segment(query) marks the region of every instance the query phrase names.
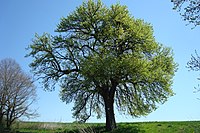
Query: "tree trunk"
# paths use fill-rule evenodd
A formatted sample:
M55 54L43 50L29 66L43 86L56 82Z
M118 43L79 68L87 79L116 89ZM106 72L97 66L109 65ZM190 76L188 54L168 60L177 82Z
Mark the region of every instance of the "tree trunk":
M3 123L3 114L0 113L0 125L4 124Z
M106 129L107 131L111 131L116 128L116 124L114 112L114 106L113 108L114 104L114 98L109 96L108 94L105 98L104 96L105 107L106 119Z
M11 125L10 123L11 123L9 119L7 119L6 124L6 128L9 129L10 129Z
M11 119L10 112L10 107L7 111L6 118L6 128L10 130L11 125L11 121L10 117Z
M1 105L0 110L0 125L4 124L3 123L4 114L3 109L3 105Z

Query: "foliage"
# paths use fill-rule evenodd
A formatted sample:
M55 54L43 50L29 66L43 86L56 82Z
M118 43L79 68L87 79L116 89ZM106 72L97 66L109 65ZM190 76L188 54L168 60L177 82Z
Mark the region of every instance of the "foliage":
M153 33L153 29L151 25L139 19L134 19L129 13L126 6L122 6L118 4L113 5L109 8L103 5L100 1L94 2L90 0L84 3L64 19L63 17L55 30L60 34L56 36L52 36L46 33L41 36L37 35L33 42L29 47L30 52L27 56L33 57L33 61L30 65L34 73L43 79L44 89L54 89L55 83L60 82L61 90L60 96L63 101L67 103L74 102L73 114L75 118L84 122L90 117L92 113L97 113L97 117L101 119L102 113L106 113L106 127L109 131L116 127L114 115L114 101L118 110L134 117L138 117L142 115L146 115L157 108L157 103L164 103L168 97L174 95L171 87L172 83L172 79L176 70L176 63L174 63L172 50L156 42Z
M194 24L196 26L200 25L200 0L171 0L171 3L172 1L174 5L174 9L180 11L178 12L182 12L180 14L183 16L184 20L189 22L190 23Z
M32 117L36 114L35 112L30 110L30 105L35 101L36 95L35 87L32 80L30 76L29 76L23 72L18 64L12 59L2 59L4 60L0 60L0 125L5 125L5 127L9 129L13 122L18 119L22 117Z

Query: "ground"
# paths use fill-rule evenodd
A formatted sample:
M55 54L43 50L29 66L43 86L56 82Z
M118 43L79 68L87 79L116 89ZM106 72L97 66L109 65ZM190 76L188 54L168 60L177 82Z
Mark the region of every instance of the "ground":
M185 121L181 122L145 122L125 123L119 123L117 124L118 128L112 132L115 133L143 133L200 133L200 121ZM88 123L84 124L72 123L57 123L37 122L17 122L13 127L15 132L22 133L80 133L94 133L105 132L105 123Z

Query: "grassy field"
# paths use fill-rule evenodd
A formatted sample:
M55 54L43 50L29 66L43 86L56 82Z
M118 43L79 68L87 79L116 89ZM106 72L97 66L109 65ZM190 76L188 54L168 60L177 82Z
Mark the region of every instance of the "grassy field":
M185 122L146 122L126 123L119 123L117 124L118 128L111 133L200 133L200 121L187 121ZM56 123L28 122L19 122L14 125L14 127L16 132L21 133L96 133L105 132L105 124L103 123L88 123L84 124L68 123Z

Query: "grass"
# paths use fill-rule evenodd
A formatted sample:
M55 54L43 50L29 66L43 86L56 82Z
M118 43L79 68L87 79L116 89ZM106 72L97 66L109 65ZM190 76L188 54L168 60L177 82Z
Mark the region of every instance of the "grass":
M192 121L190 122L150 122L132 123L126 123L119 125L119 130L126 131L126 133L200 133L200 122L198 121Z
M92 123L83 124L71 123L63 123L45 122L18 122L14 124L13 127L14 128L16 132L21 133L80 133L96 133L96 131L102 131L102 128L104 131L104 125L106 124L102 123L100 124L99 122L98 124Z
M111 133L200 133L200 121L187 121L183 122L145 122L125 123L118 123L117 125L117 129L116 129ZM102 132L106 133L105 130L105 124L103 123L88 123L84 124L68 123L62 123L34 122L18 122L12 127L14 128L16 132L21 133L98 133Z

